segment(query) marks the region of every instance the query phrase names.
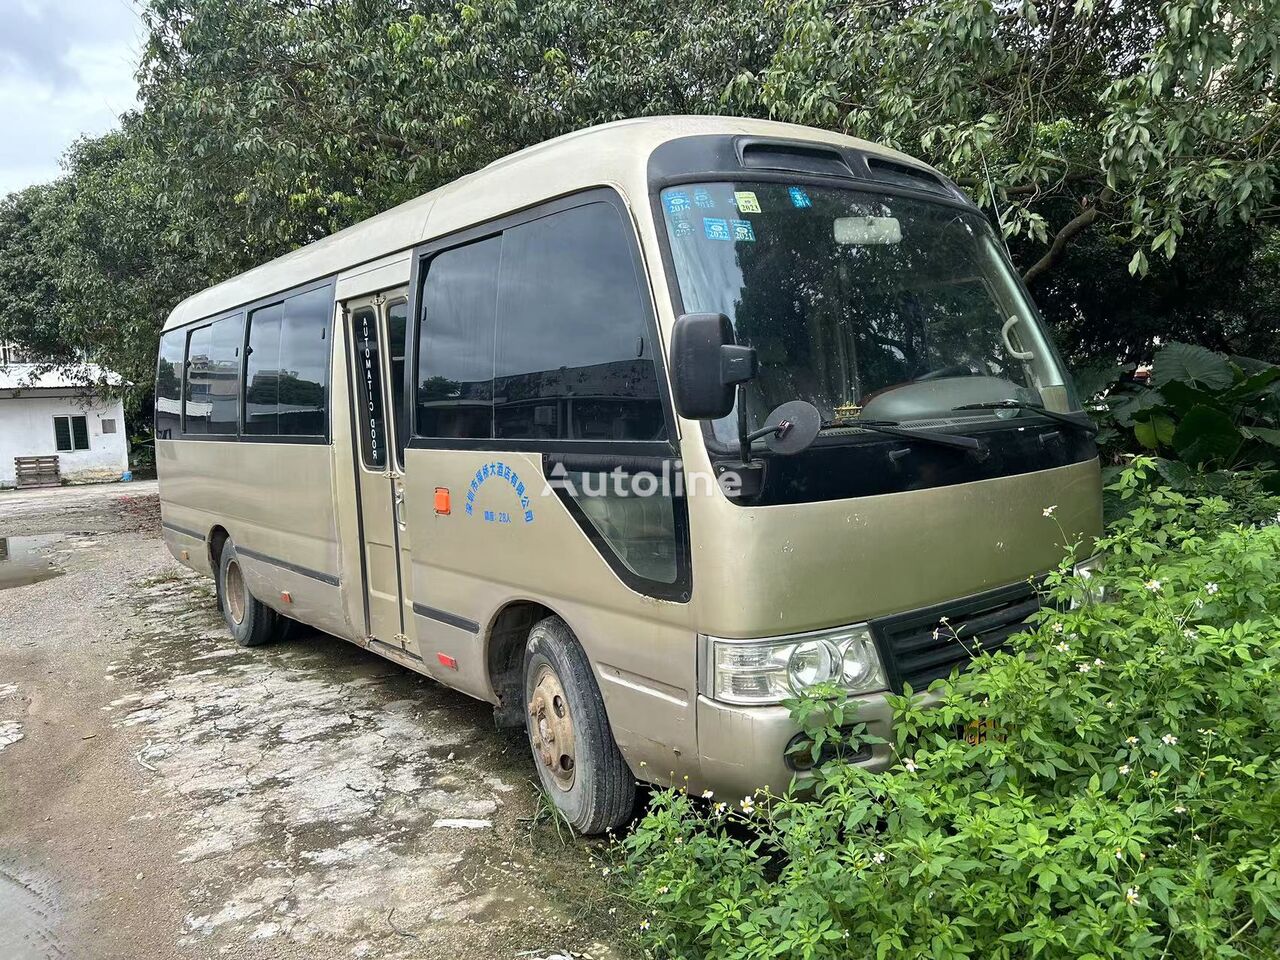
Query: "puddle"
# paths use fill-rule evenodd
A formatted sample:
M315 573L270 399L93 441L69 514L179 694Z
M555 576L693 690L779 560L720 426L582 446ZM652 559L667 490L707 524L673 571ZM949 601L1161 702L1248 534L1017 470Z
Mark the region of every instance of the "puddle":
M59 910L52 894L52 884L45 878L34 874L20 865L0 859L0 945L5 945L7 960L55 960L66 956L65 947L56 933Z
M62 575L62 571L41 553L41 549L57 540L58 536L19 536L15 537L0 537L0 590L33 584Z

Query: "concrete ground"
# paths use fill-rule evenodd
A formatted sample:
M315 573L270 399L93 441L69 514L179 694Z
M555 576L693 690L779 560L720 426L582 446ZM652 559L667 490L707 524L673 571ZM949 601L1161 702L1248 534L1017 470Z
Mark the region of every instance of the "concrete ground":
M616 925L591 843L561 834L540 804L523 737L495 731L490 709L345 642L304 628L283 643L248 651L231 642L215 607L211 584L174 563L160 541L155 482L0 493L0 959L42 958L536 958L560 955L620 957L620 947L606 943Z

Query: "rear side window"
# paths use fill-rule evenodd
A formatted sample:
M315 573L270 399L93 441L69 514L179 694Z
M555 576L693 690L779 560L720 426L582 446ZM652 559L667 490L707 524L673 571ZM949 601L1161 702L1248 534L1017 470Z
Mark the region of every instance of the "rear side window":
M182 371L186 341L185 330L175 330L164 334L160 341L155 392L155 411L154 426L156 439L172 439L178 436L180 429L180 407Z
M440 438L484 439L492 436L492 393L496 292L502 237L494 237L442 252L431 260L423 288L418 372L416 421L418 434Z
M611 203L592 202L512 226L499 236L442 252L429 262L422 290L418 366L416 434L436 438L633 441L664 440L666 432L648 326L649 307L623 219Z
M325 436L329 398L329 337L333 308L332 289L327 285L254 310L249 314L245 382L245 434L257 436L316 437Z
M209 364L205 373L210 410L207 433L233 436L239 431L240 361L243 337L243 319L241 314L221 319L211 325Z
M211 326L202 326L189 331L187 339L186 373L183 403L183 432L187 434L207 434L211 403L209 392L209 372L212 337Z

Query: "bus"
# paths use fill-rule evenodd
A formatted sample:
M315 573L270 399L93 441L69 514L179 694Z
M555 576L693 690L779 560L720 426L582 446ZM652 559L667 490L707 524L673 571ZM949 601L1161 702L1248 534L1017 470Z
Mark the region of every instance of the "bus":
M1082 566L1101 527L1101 480L1094 434L1060 358L991 224L957 187L931 167L893 150L819 129L731 117L658 117L609 123L531 147L393 209L190 297L164 323L157 364L155 431L164 542L178 561L213 578L229 632L245 647L269 642L291 620L337 636L492 705L499 726L525 727L541 785L570 824L590 835L626 822L642 782L735 798L813 776L791 750L799 732L783 702L817 683L842 685L871 733L889 738L888 691L919 690L965 664L973 646L998 647L1039 606L1037 583L1074 543ZM852 758L876 768L894 760L886 744Z

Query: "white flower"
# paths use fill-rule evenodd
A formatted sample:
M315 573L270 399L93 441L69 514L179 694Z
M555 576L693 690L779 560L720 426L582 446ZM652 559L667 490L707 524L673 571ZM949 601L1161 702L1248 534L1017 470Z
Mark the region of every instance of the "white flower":
M1068 653L1070 649L1069 644L1064 641L1060 641L1055 647L1059 652L1064 653Z
M1187 628L1183 631L1185 637L1189 639L1195 639L1197 635L1197 632L1195 628Z
M650 928L650 922L647 917L640 922L639 927L640 931L645 932Z
M1162 742L1169 746L1176 745L1178 742L1178 738L1171 734L1166 734L1161 738Z
M740 801L740 805L744 813L750 815L754 810L754 802L752 796L747 796Z
M681 845L684 841L683 837L678 836L674 838L674 843L677 845Z
M1052 626L1053 632L1060 634L1064 631L1064 625L1060 622L1055 622Z
M1126 738L1126 744L1133 746L1139 744L1139 739L1135 736L1130 736Z
M703 792L702 797L705 799L711 799L714 795L714 791L709 789Z
M1194 606L1197 608L1202 608L1204 605L1204 600L1197 596L1194 600Z
M904 768L909 772L913 773L918 771L919 767L912 758L907 758L904 762Z
M724 802L717 802L713 807L713 813L718 817L724 816L728 808L728 804Z
M1144 585L1146 589L1152 592L1159 592L1161 589L1161 581L1154 579L1146 581Z
M1140 899L1139 894L1139 888L1135 886L1127 888L1125 896L1128 904L1132 906L1137 905Z
M885 863L887 859L887 855L882 851L875 853L873 858L873 862L877 864L881 864Z
M1132 767L1128 764L1123 764L1118 768L1121 775L1128 775L1131 771Z
M656 892L660 895L664 895L669 893L669 886L665 885L659 887Z
M1205 592L1209 595L1215 595L1219 590L1219 585L1215 582L1208 582L1205 587Z
M602 876L607 877L611 871L609 867L604 867L601 872Z
M1093 662L1094 666L1101 668L1105 665L1103 660L1100 658L1095 658Z
M1045 517L1052 517L1056 509L1056 505L1052 505L1043 509L1042 514Z
M1117 849L1115 853L1116 860L1123 860L1123 852L1121 849Z
M1193 836L1193 840L1197 841L1201 841L1202 839L1201 835L1197 833L1193 833L1192 838Z
M1091 666L1090 664L1083 662L1079 664L1077 668L1080 673L1086 673L1090 672Z
M1179 804L1174 807L1174 812L1178 814L1184 814L1188 811L1184 804Z

